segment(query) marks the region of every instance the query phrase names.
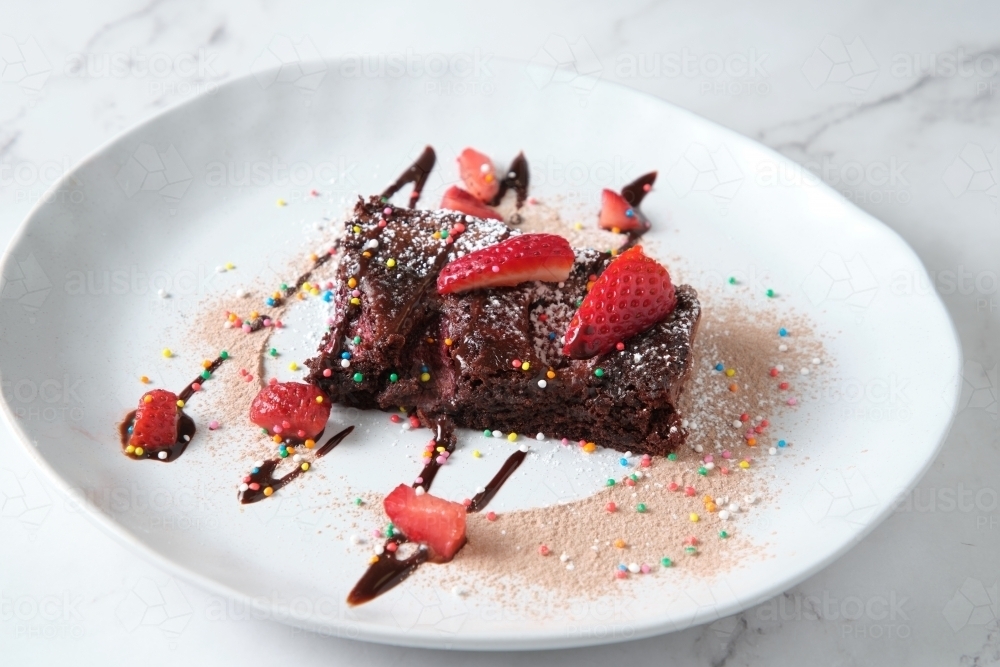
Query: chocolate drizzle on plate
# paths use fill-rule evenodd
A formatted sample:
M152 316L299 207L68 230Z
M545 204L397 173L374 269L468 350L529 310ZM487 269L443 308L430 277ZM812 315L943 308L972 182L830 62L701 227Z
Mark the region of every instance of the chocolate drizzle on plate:
M513 160L510 165L507 174L500 182L500 187L496 195L489 204L496 207L502 200L508 189L513 188L516 193L516 202L517 208L521 207L527 199L529 183L529 173L528 162L521 151Z
M432 147L428 145L414 163L403 172L396 181L384 190L381 195L383 202L387 201L408 183L415 184L409 198L409 208L415 208L428 178L436 162L436 155Z
M484 490L478 493L472 498L470 503L467 507L467 512L471 513L480 511L489 503L509 477L521 464L527 456L527 451L518 450L507 459L496 474L484 488Z
M133 451L127 451L136 414L135 410L130 411L118 427L123 454L132 459L148 459L164 462L172 462L183 454L196 432L196 427L192 418L178 408L177 435L177 440L174 444L163 447L142 447L143 453L138 455ZM228 354L223 353L207 367L178 394L178 399L186 403L196 392L195 385L206 381L222 364L228 358ZM161 453L167 456L161 457Z
M634 246L645 233L650 229L651 225L649 221L642 212L639 207L645 196L651 191L657 177L657 172L653 171L639 177L622 188L621 195L631 206L641 224L639 228L625 232L629 240L618 250L623 251Z
M305 470L301 464L287 474L279 478L274 477L273 474L278 464L285 459L279 458L264 460L260 465L254 467L244 482L248 487L239 491L239 499L242 504L249 504L259 502L298 478ZM333 436L315 452L314 460L325 456L344 440L354 429L353 424ZM271 489L271 493L266 493L266 489Z

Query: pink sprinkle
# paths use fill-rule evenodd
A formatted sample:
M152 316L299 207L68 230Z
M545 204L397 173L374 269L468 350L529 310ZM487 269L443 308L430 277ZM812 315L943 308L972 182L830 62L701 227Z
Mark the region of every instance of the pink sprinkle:
M448 236L445 241L446 245L450 245L453 244L454 240L455 239L451 236Z
M395 542L390 542L386 545L385 549L391 553L392 553L396 551L399 545Z
M675 482L670 482L667 488L671 491L676 491L679 489L679 485Z
M729 459L731 457L731 453L727 450L724 450L722 453L722 457L725 459Z
M446 464L447 458L443 456L439 456L434 460L440 465Z
M246 333L251 333L252 330L250 325L249 324L245 324L242 326L242 330Z
M209 429L211 430L215 430L219 428L220 426L219 422L216 420L212 420L209 424Z
M797 398L792 397L787 400L787 404L791 406L793 406L797 404Z
M452 230L457 233L461 233L465 231L466 229L465 225L462 223L457 223L453 226Z
M723 466L720 469L721 474L726 475L728 475L729 471L728 467Z
M437 446L436 440L434 439L430 439L426 446L430 448L433 448Z
M283 326L283 324L281 320L276 320L275 322L275 326L278 328L282 328Z
M379 220L378 225L379 228L385 228L387 225L386 221L384 220Z
M282 433L282 427L279 425L275 425L273 428L273 433L278 434Z
M642 187L645 192L649 192L651 189L651 185L649 184L644 184Z
M249 374L247 374L244 378L246 382L250 383L253 379L253 375Z
M533 205L538 203L536 198L534 197L529 197L528 199L528 203Z
M269 385L273 386L277 384L277 378L272 377L269 381Z
M704 457L704 462L709 463L714 461L714 459L713 455L709 454Z
M200 383L193 383L192 386L193 391L200 391L202 387Z
M424 480L423 479L422 477L416 477L414 481L415 484L422 484Z
M441 452L441 457L448 459L450 456L450 451L449 453L446 449L445 451Z
M319 192L315 189L311 189L309 195L310 193L310 196L314 197L318 196Z
M627 578L627 572L623 570L616 570L616 575L615 573L616 578L620 579L624 579Z
M383 210L383 215L387 216L391 215L393 211L391 207L385 207Z
M550 552L549 548L545 545L540 545L538 550L541 556L547 556Z
M263 325L266 327L270 327L273 321L269 318L264 318L263 321Z
M569 444L569 440L566 438L562 438L561 440L561 444L563 445L567 445Z
M520 368L522 364L522 362L518 359L514 359L512 362L512 367L516 368Z
M351 293L353 297L359 297L362 295L361 294L360 290L355 289Z
M372 532L372 536L375 537L381 537L381 532L377 529L373 529Z
M648 574L651 570L650 566L647 564L643 563L640 567L640 571L644 574Z
M487 520L491 521L491 522L496 520L497 516L494 511L489 511L486 516Z
M249 483L251 481L251 477L252 476L248 475L244 477L242 481L245 483Z
M323 374L324 377L331 377L332 373L332 369L324 369ZM395 415L394 415L394 417L399 417Z
M250 489L256 491L260 489L260 485L257 483L250 483L249 486Z
M495 265L493 266L492 267L492 272L497 273L499 273L500 269L499 266Z
M286 420L283 420L281 424L282 427L287 429L291 427L291 423Z

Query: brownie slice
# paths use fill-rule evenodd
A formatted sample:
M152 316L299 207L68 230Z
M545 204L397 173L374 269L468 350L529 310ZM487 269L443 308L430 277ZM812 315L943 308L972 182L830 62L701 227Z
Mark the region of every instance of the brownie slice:
M439 423L443 418L461 427L592 441L602 446L638 453L667 454L683 442L685 434L675 407L691 368L693 342L701 312L695 291L686 285L677 286L677 307L665 320L622 344L624 349L584 360L573 360L561 354L562 338L591 280L606 268L612 256L592 250L576 250L576 261L567 281L557 284L534 282L511 288L496 288L442 296L436 293L436 277L442 266L464 253L496 243L514 233L501 222L474 218L457 213L393 208L383 228L379 226L384 205L376 198L359 203L341 245L335 322L321 345L319 356L309 361L310 381L319 385L336 401L361 408L416 409L426 423ZM451 231L459 223L466 229L458 235ZM350 364L346 369L341 361L346 351Z

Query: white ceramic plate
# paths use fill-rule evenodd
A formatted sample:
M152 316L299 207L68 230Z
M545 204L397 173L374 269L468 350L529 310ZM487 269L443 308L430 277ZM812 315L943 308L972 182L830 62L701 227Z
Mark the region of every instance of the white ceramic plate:
M712 620L765 600L828 565L875 526L930 465L949 427L958 388L959 349L950 321L934 292L904 288L928 280L916 256L897 235L780 155L678 108L618 86L498 61L476 70L457 61L440 76L351 73L332 63L295 63L233 82L136 127L100 149L68 174L30 215L3 259L0 366L5 417L39 465L107 531L152 562L221 596L209 616L228 619L250 600L259 614L341 636L417 646L510 649L575 646L642 637ZM461 599L436 586L434 576L415 576L381 599L352 611L341 601L365 566L364 551L334 537L349 519L337 474L317 475L263 503L241 509L233 487L249 465L245 456L213 456L197 445L174 464L132 463L118 452L115 425L140 396L139 373L153 375L161 386L181 388L205 351L190 350L180 333L208 297L258 281L270 285L288 279L287 262L307 250L313 221L342 213L341 197L381 191L427 142L437 148L440 159L423 201L435 202L453 176L453 155L468 144L502 158L526 150L536 193L581 195L595 208L600 187L618 187L648 169L660 169L661 180L643 208L656 224L648 242L684 259L673 269L700 289L718 289L726 276L738 275L756 297L773 287L784 303L808 314L825 335L840 385L822 399L805 404L782 427L798 447L775 464L778 498L744 529L769 539L768 557L745 562L738 575L699 580L678 576L649 578L636 596L537 620L506 612L504 601L479 588ZM334 420L360 423L360 433L336 450L337 467L358 490L384 491L412 476L423 434L401 434L383 415L334 415ZM539 466L524 465L494 501L500 510L544 504L589 494L616 457L603 453L577 465L579 472L552 478ZM438 477L436 492L461 497L493 472L458 464ZM181 353L168 363L158 353L166 345ZM171 299L159 300L149 281L170 291ZM215 267L231 260L238 270L219 274ZM306 308L297 327L309 329ZM300 341L299 361L310 355Z

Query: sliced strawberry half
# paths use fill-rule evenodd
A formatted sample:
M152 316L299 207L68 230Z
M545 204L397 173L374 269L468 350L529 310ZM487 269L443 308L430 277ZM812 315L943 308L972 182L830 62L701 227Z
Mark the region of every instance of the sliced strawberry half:
M172 446L177 442L178 437L177 430L178 414L177 395L169 391L161 389L155 389L143 395L136 410L132 433L129 440L129 444L148 449L155 449Z
M466 521L467 511L464 505L446 500L426 493L417 495L416 489L401 483L384 499L384 508L391 521L410 541L426 545L430 552L430 560L434 562L449 562L466 541Z
M602 194L602 206L599 219L599 227L609 230L628 231L641 228L643 223L638 213L626 200L623 196L609 189L603 189Z
M314 385L292 382L267 384L253 400L250 409L250 420L270 433L283 435L301 439L314 438L325 428L331 409L331 403L321 390Z
M441 208L460 212L480 218L502 220L502 217L494 210L469 193L456 186L452 186L444 193L440 206Z
M500 186L500 182L496 175L494 166L489 157L471 148L465 148L457 158L460 175L469 193L483 202L490 202L496 195Z
M614 259L595 282L571 321L564 338L563 354L578 359L588 358L613 350L616 345L648 329L665 318L676 306L676 295L667 269L645 254L639 245L626 251Z
M525 234L511 237L501 242L470 253L451 262L442 269L437 279L437 289L440 294L445 294L489 287L514 286L527 281L535 280L557 282L566 280L575 260L574 252L568 242L562 237L550 234Z

